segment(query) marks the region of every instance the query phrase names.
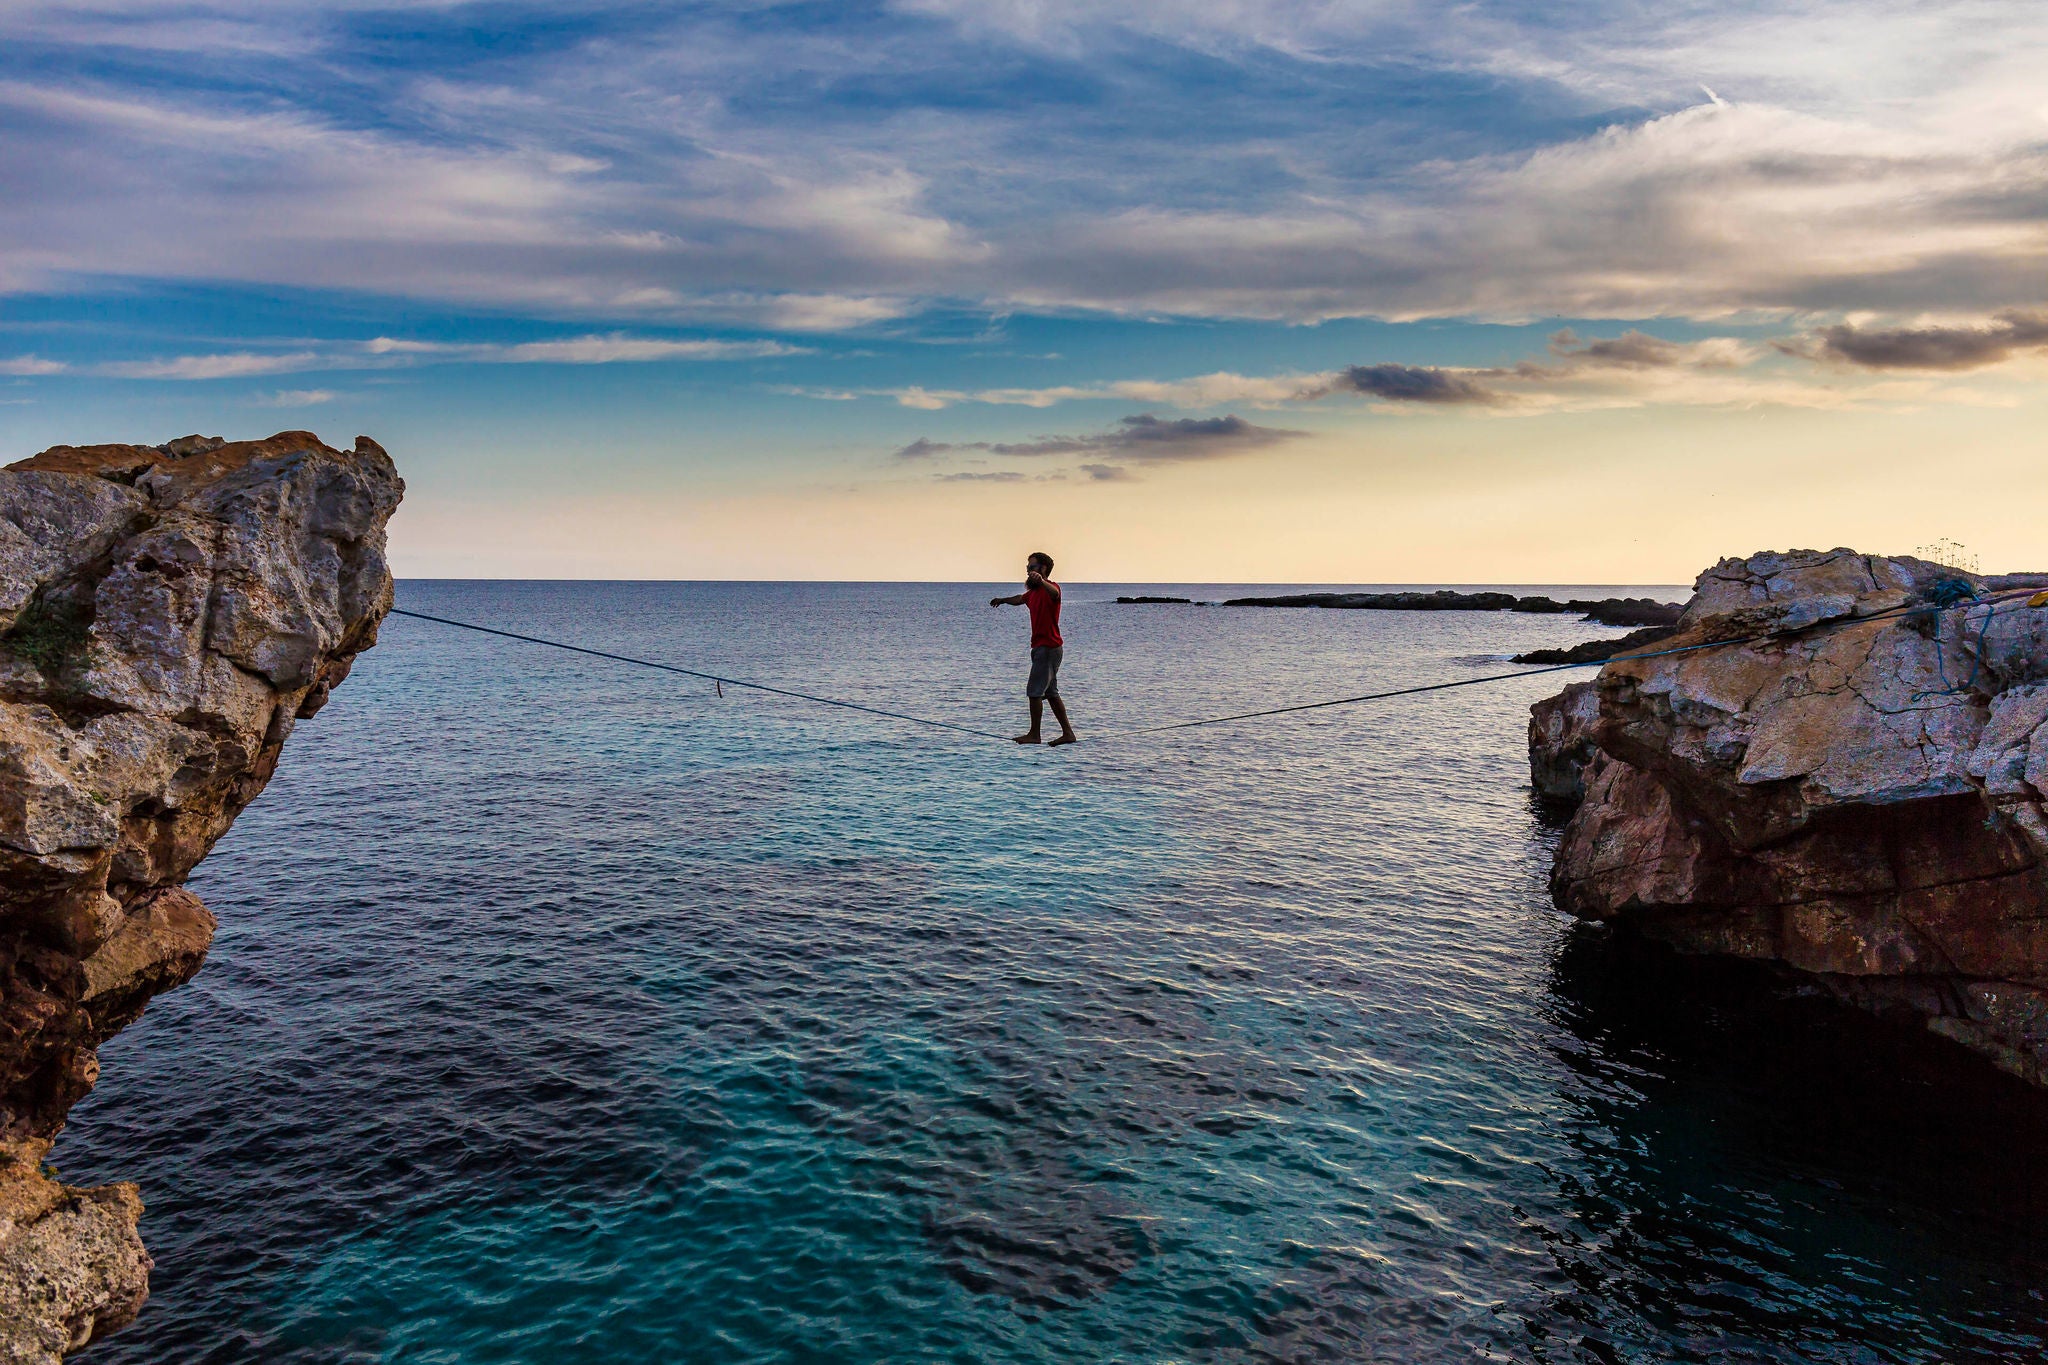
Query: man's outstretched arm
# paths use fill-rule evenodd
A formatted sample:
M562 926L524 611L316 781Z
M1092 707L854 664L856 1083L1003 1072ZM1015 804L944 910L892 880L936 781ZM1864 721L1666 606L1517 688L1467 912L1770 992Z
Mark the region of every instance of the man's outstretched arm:
M1023 605L1026 600L1025 594L1017 594L1006 597L997 597L990 599L990 606L999 607L1003 605Z

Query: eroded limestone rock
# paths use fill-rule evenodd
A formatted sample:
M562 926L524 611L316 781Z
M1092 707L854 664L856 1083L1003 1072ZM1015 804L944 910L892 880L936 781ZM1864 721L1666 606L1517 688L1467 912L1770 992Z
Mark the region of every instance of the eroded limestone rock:
M295 722L316 712L375 634L392 601L384 529L404 490L388 456L366 437L342 452L301 431L248 443L192 436L160 446L58 447L0 471L0 1364L43 1362L133 1319L147 1292L148 1261L135 1227L143 1205L134 1185L72 1190L49 1177L40 1162L69 1110L97 1078L96 1047L136 1018L153 995L187 981L201 966L216 922L182 881L268 781Z
M1702 575L1669 648L1781 631L1780 638L1605 666L1592 688L1595 713L1572 691L1534 709L1532 764L1577 768L1586 793L1559 848L1551 889L1561 907L1586 919L1620 920L1682 949L1773 960L1809 973L1859 1003L1916 1010L1936 1029L2038 1083L2048 1074L2048 607L2027 606L2034 578L1982 578L1911 558L1870 557L1841 549L1764 554L1720 563Z
M1578 801L1585 795L1585 770L1594 755L1591 731L1598 717L1598 693L1594 681L1568 684L1558 695L1532 705L1529 735L1532 784L1537 794L1552 801Z

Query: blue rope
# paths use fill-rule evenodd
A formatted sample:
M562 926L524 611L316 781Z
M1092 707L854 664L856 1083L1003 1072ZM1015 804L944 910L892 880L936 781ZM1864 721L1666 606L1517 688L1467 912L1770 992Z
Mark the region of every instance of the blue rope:
M1980 620L1975 650L1969 649L1966 639L1968 627L1967 608L1959 618L1957 647L1971 655L1972 666L1968 679L1960 684L1951 684L1948 678L1937 624L1935 639L1937 646L1935 661L1938 675L1943 685L1940 689L1917 691L1911 698L1915 702L1936 696L1950 696L1974 690L1982 667L1985 639L1990 620L2001 613L1986 603L1987 608ZM1960 577L1937 580L1921 596L1937 611L1977 601L1979 595L1976 587Z

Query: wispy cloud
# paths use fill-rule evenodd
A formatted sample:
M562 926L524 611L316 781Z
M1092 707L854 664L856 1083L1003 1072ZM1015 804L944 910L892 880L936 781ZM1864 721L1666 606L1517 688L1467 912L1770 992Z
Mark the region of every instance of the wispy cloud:
M736 361L808 354L808 348L767 340L669 339L614 333L510 344L441 342L382 337L363 343L336 344L319 350L202 354L102 363L93 372L110 377L158 380L212 380L322 371L402 368L421 364L536 364L589 365L675 361ZM0 372L55 373L60 366Z
M1183 380L1123 380L1029 388L946 390L917 387L870 391L914 408L935 410L966 403L1044 408L1067 402L1129 397L1193 410L1241 401L1272 408L1331 399L1364 399L1386 410L1477 409L1508 415L1666 403L1688 406L1749 406L1764 404L1835 408L1863 402L1896 402L1902 394L1897 388L1845 388L1829 376L1790 371L1759 373L1757 367L1783 350L1730 336L1677 342L1631 328L1611 337L1582 337L1568 328L1551 334L1541 355L1499 366L1430 366L1382 359L1319 373L1260 376L1220 373ZM816 394L844 400L846 391Z
M338 395L335 391L324 389L295 389L276 391L256 401L259 406L275 408L294 408L318 405L333 401Z
M26 377L50 375L64 372L68 367L63 363L44 359L32 354L27 354L0 360L0 375Z
M183 356L147 361L113 362L98 366L98 372L112 377L167 380L207 380L246 377L298 372L322 367L331 362L320 354L308 351L282 354L244 352Z
M937 410L964 403L1044 408L1071 401L1118 400L1191 408L1206 408L1241 402L1267 406L1296 401L1328 381L1324 375L1245 376L1226 371L1179 380L1126 379L1093 384L1038 387L1000 387L965 390L914 386L866 391L871 395L892 397L902 406L923 410ZM814 396L842 397L844 393L827 391Z
M1780 343L1780 348L1789 354L1868 369L1967 370L1998 364L2020 352L2048 348L2048 313L2009 312L1977 324L1882 328L1861 328L1849 323L1823 327L1808 337Z
M897 458L917 463L964 450L1031 459L1071 456L1116 457L1127 464L1113 466L1099 461L1078 466L1092 479L1107 481L1130 477L1128 463L1152 465L1214 459L1272 447L1310 434L1305 431L1259 426L1233 414L1210 418L1164 418L1148 413L1124 417L1107 430L1079 435L1047 435L1020 442L936 442L922 437L897 451ZM936 479L951 481L955 475L937 473Z
M1615 369L1636 371L1681 368L1710 369L1734 369L1750 363L1760 354L1756 347L1734 338L1720 337L1684 344L1655 336L1632 328L1613 338L1581 338L1568 328L1550 336L1546 347L1555 362L1547 366L1532 364L1518 367L1518 373L1549 375L1590 370Z
M473 363L533 364L542 363L579 365L674 360L742 360L807 354L807 348L768 340L659 339L615 333L508 345L425 342L379 337L365 344L363 349L372 356L400 356Z

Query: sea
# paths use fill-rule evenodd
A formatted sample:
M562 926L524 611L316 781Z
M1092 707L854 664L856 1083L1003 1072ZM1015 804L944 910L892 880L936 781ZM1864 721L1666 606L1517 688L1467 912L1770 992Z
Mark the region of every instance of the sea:
M1360 585L1067 585L1063 688L1082 742L1034 749L395 616L321 715L297 726L276 778L191 878L221 924L205 970L102 1049L103 1074L52 1153L67 1182L140 1181L156 1273L139 1322L77 1357L91 1365L238 1362L637 1365L642 1362L2008 1362L2048 1352L2048 1099L1917 1029L1839 1008L1765 972L1656 954L1558 914L1545 887L1560 824L1528 786L1527 707L1584 670L1182 730L1133 733L1168 723L1512 671L1510 653L1621 633L1564 616L1117 605L1120 593L1198 598ZM987 600L1016 585L404 581L402 608L1006 734L1022 729L1026 619ZM1509 585L1561 597L1684 596L1673 586Z

